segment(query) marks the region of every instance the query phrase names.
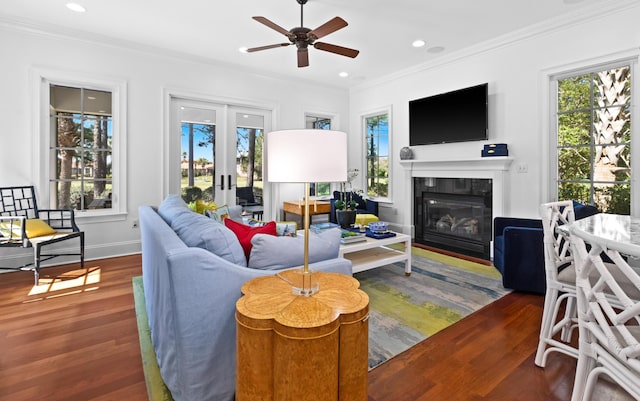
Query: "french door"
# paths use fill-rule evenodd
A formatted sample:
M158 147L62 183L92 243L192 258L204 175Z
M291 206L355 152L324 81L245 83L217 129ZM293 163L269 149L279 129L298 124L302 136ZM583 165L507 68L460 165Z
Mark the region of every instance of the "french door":
M173 97L170 100L170 119L169 154L168 183L169 193L181 193L185 191L201 194L204 200L213 200L219 205L235 205L237 201L236 189L250 187L250 191L256 194L255 203L262 203L264 187L262 177L262 143L265 131L271 128L271 110L183 98Z

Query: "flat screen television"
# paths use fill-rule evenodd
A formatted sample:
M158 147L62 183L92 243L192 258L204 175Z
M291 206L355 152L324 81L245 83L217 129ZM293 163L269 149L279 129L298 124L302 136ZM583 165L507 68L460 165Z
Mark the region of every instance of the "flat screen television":
M409 118L410 146L471 141L488 140L488 83L474 86L432 96L409 101Z

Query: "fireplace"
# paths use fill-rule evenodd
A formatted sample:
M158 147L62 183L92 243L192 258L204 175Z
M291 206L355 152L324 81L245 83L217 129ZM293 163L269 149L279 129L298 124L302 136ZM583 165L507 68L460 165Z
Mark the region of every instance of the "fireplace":
M419 177L413 178L415 242L422 244L452 251L483 259L490 260L490 246L492 234L492 194L493 180L484 178L451 178Z

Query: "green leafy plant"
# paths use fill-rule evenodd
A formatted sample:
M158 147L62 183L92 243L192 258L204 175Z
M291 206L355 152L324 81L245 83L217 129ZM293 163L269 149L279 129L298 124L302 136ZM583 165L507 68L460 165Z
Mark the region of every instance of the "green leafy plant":
M357 207L357 202L353 201L354 200L347 201L340 199L336 200L334 205L335 205L336 210L342 210L355 211Z

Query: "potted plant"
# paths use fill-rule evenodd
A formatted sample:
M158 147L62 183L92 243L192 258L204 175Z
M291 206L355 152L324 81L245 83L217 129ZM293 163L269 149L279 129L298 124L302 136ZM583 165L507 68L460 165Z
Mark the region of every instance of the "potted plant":
M339 199L335 201L336 217L338 224L343 228L349 228L355 223L357 203L350 196L349 199Z

